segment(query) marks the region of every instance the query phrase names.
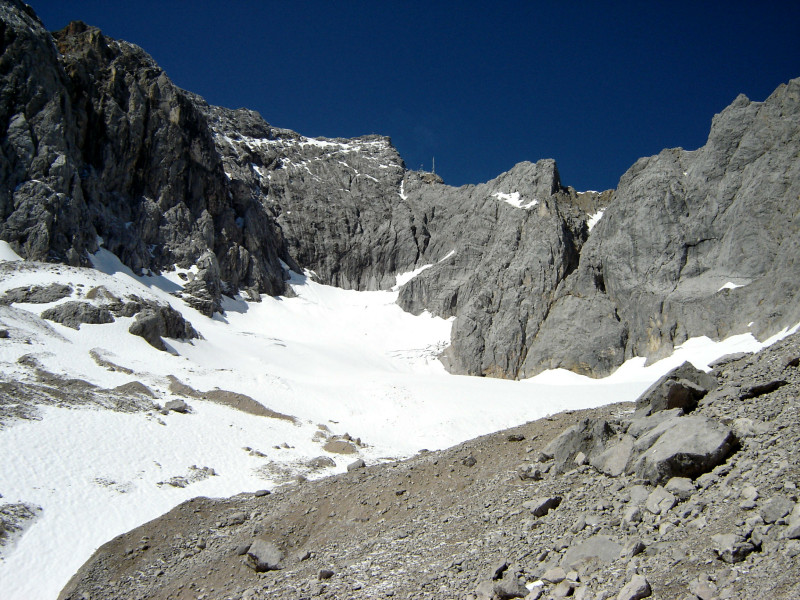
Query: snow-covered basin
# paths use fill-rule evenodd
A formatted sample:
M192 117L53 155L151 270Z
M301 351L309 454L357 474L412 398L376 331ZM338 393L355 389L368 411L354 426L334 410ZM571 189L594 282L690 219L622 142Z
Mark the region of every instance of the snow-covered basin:
M296 422L256 416L201 400L190 399L192 414L122 413L90 409L43 407L40 421L17 421L0 432L0 486L1 502L28 502L43 507L41 514L0 560L0 597L6 599L55 598L68 579L100 544L169 510L193 496L226 496L273 486L312 458L324 454L317 432L321 424L338 434L349 433L366 444L361 453L368 463L409 456L423 448L440 449L474 437L558 412L635 399L656 378L687 359L702 367L724 354L763 347L749 333L718 343L705 339L689 340L671 357L645 368L643 359L632 359L606 380L594 380L563 371L551 371L521 382L448 375L435 356L448 342L452 323L426 314L414 317L396 306L397 291L359 292L330 288L295 274L292 283L297 298L263 298L261 304L228 299L225 314L209 320L168 293L181 287L177 272L156 277L136 277L105 250L94 257L97 270L55 269L27 272L1 284L3 288L68 279L73 285L104 286L118 295L131 293L168 301L190 321L205 339L186 342L168 340L174 354L160 352L127 332L129 318L106 325L82 325L79 331L50 323L57 335L38 337L33 345L1 344L0 367L10 374L18 373L17 357L32 351L48 370L111 388L137 379L156 391L162 404L169 396L166 377L171 374L198 390L217 388L247 394L273 410L296 417ZM108 371L90 358L88 351L99 348L116 363L134 370L134 374ZM193 477L207 467L217 473L181 488L162 483L175 476ZM354 457L332 455L338 466L322 474L343 471ZM27 307L38 316L40 305ZM10 249L0 248L6 260Z

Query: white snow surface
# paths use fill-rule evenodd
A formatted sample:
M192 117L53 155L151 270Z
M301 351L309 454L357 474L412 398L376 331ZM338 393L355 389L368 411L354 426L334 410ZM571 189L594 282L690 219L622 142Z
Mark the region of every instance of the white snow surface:
M590 232L596 224L600 221L604 214L604 210L599 210L599 211L591 215L587 221L587 225Z
M538 205L538 200L534 199L529 201L522 197L518 190L510 193L496 192L492 196L514 207L528 210Z
M732 282L728 282L722 286L717 290L718 292L727 289L735 289L740 287L744 287L744 284L737 284Z
M14 252L14 251L6 241L0 240L0 261L19 261L23 259Z
M341 472L356 457L326 454L321 424L335 434L349 433L365 442L358 454L369 463L410 456L422 449L441 449L475 437L557 412L635 399L652 382L685 359L701 367L727 353L763 347L750 335L741 335L717 344L705 338L687 341L672 357L645 368L643 359L630 360L608 379L594 380L564 371L550 371L522 382L448 375L436 357L448 344L452 322L428 315L412 316L395 305L398 291L357 292L331 288L296 273L290 281L297 298L263 297L260 303L227 298L224 313L209 320L172 295L183 283L178 270L158 276L137 277L105 249L94 256L95 270L45 264L14 270L0 281L0 292L24 285L69 282L75 290L72 301L101 285L120 298L131 295L169 303L187 318L204 339L190 341L166 340L171 353L161 352L127 331L132 318L118 318L114 324L82 325L78 331L39 319L47 305L17 304L0 312L0 323L13 334L0 345L0 370L10 379L31 377L17 359L31 353L47 370L109 388L139 380L155 392L158 405L173 398L167 378L170 374L197 390L224 389L246 394L275 411L296 417L295 422L249 414L215 403L190 398L191 414L147 412L124 413L95 408L40 407L38 420L12 421L0 430L0 455L5 459L0 475L0 503L25 502L41 506L42 512L13 545L0 549L0 595L6 600L55 598L72 574L107 540L154 518L187 499L200 495L218 497L277 486L299 472L311 477ZM337 468L310 474L304 463L321 454L335 459ZM91 351L134 372L110 371L90 357ZM191 480L185 488L162 483L179 475ZM15 260L8 247L0 244L0 260ZM202 479L206 466L217 474Z

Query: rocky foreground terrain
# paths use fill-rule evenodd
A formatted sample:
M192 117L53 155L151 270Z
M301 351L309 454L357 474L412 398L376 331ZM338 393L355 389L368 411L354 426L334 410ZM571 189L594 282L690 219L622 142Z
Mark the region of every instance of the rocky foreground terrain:
M395 598L434 599L561 598L632 600L645 597L696 600L800 597L800 505L798 501L800 424L797 399L800 388L800 336L794 335L756 354L721 358L708 376L685 364L652 386L636 403L561 414L436 452L424 451L404 462L367 465L355 462L347 473L316 481L301 481L264 492L223 499L197 498L101 547L63 590L62 600L126 598L238 599L281 598Z

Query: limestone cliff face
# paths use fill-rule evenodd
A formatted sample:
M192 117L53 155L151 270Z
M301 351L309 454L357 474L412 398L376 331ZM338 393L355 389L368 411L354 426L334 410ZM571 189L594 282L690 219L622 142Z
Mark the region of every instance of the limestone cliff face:
M751 102L742 95L713 120L707 144L695 151L672 149L639 161L622 177L611 204L582 250L579 267L558 289L556 301L529 351L541 368L562 367L595 375L605 374L633 355L659 358L690 337L705 335L717 339L752 330L760 339L800 322L798 288L800 237L800 79L779 87L765 102Z
M208 124L194 97L176 87L146 53L136 46L106 38L98 29L76 22L51 37L34 16L18 2L0 5L3 27L0 127L7 132L2 149L2 187L0 191L0 235L26 258L86 264L86 254L97 250L98 239L135 271L168 269L176 264L187 267L203 259L208 268L201 272L188 299L207 314L218 308L220 289L254 288L273 295L285 290L279 258L282 241L272 222L262 214L258 200L229 187Z
M677 148L637 162L622 178L616 193L580 193L562 184L554 160L520 164L488 183L453 188L435 174L409 171L388 138L314 139L271 126L255 112L210 106L202 98L178 88L143 50L78 22L51 36L24 3L0 2L0 236L25 258L85 264L101 242L136 272L197 265L199 272L182 291L188 302L209 315L220 308L221 294L241 293L253 299L287 292L285 268L311 270L323 283L360 290L391 288L399 273L426 268L401 288L399 302L405 310L455 317L452 342L442 358L453 372L513 378L530 376L548 367L563 367L595 376L607 374L628 357L641 354L656 359L692 335L719 337L751 330L763 338L800 320L798 257L800 81L794 80L760 104L741 97L714 119L707 145L691 153ZM590 232L591 216L605 209L605 215Z
M562 187L554 160L522 163L489 183L453 189L432 173L409 172L387 138L373 136L351 140L308 139L291 132L271 128L253 113L208 107L227 175L235 185L250 188L280 227L292 258L327 284L356 289L385 289L395 285L396 274L426 267L422 273L403 286L399 301L404 309L417 313L427 310L439 316L456 318L452 344L445 359L453 372L518 378L526 355L527 343L548 311L557 285L577 266L580 249L588 234L588 212L605 205L609 194L581 193Z

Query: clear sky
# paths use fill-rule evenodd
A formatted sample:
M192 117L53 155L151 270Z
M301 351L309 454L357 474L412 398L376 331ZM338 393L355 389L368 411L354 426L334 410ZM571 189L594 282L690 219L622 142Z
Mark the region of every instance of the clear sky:
M376 133L390 136L410 169L430 168L434 156L437 173L450 185L485 182L523 160L556 159L564 183L580 190L615 188L619 178L639 157L655 154L667 146L694 149L704 144L712 117L741 93L761 102L780 84L800 75L800 1L652 2L474 2L261 0L194 1L30 0L47 28L56 31L75 19L100 27L107 35L136 43L150 53L177 85L204 96L211 104L255 109L271 124L311 136L346 137Z

